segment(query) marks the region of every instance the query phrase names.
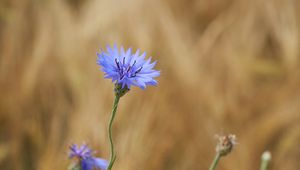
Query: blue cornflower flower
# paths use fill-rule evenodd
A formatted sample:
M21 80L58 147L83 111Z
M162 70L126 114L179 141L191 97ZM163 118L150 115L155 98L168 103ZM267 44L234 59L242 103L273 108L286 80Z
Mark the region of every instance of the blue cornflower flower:
M115 44L113 49L109 46L107 46L107 52L102 51L99 53L97 53L98 58L96 63L101 66L102 70L105 74L105 78L109 78L123 89L125 88L129 89L133 86L137 86L141 88L141 89L145 89L148 84L153 86L157 85L157 81L153 78L160 75L160 71L155 70L153 69L157 61L151 62L151 56L149 59L145 60L146 53L145 52L140 55L140 51L138 50L133 54L130 47L126 52L122 46L120 52Z
M90 170L97 169L106 170L108 166L108 161L100 158L97 158L93 157L93 151L85 144L81 145L80 147L75 144L74 144L70 146L70 150L69 157L70 159L75 158L78 164L80 165L81 169L82 170Z

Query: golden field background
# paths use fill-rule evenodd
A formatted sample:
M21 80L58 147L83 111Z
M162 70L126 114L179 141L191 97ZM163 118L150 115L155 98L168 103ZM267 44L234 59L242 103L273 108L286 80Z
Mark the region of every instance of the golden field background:
M103 79L103 74L96 64L96 52L107 45L115 43L126 47L139 48L158 61L157 69L161 71L158 87L150 87L143 91L135 87L121 99L114 127L114 138L118 155L114 170L206 170L213 158L216 141L215 134L233 133L237 135L238 144L233 152L221 161L218 170L258 170L261 153L265 150L270 150L273 156L271 170L300 170L300 61L299 57L300 23L300 1L296 0L157 0L110 0L105 1L91 0L0 0L0 170L41 170L66 169L69 162L67 156L69 144L86 142L99 152L95 155L106 158L110 157L106 130L113 99L113 86L110 80Z

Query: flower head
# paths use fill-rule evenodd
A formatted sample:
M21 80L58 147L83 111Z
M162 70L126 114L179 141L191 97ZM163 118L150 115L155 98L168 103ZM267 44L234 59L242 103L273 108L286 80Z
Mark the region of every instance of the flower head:
M159 71L153 69L157 61L151 63L151 57L145 61L146 54L145 52L140 55L139 49L133 54L130 47L126 52L122 46L119 52L119 50L115 44L112 50L111 46L107 46L107 51L102 51L99 53L97 53L98 58L96 63L101 66L102 70L105 74L105 78L109 78L118 85L119 85L123 88L127 88L129 89L133 86L137 86L141 88L141 89L145 89L147 85L153 85L153 86L157 85L157 81L153 79L161 74Z
M104 160L105 159L97 158L93 157L93 151L85 144L81 145L80 147L75 144L74 144L70 146L70 150L69 157L71 159L75 159L76 165L76 166L79 165L81 169L82 170L92 170L97 168L102 170L106 170L108 166L108 161Z
M222 136L217 136L218 140L218 143L216 147L216 152L220 154L221 156L225 156L231 152L233 148L237 143L236 140L236 136L232 134L228 134L230 135Z

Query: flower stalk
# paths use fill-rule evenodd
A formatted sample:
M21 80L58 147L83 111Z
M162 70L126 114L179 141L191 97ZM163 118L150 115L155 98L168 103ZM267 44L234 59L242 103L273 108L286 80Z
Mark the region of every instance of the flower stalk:
M215 170L215 168L216 168L221 157L222 156L218 153L217 153L209 169L210 170Z
M110 147L110 161L107 170L111 170L113 166L116 159L116 155L113 142L112 131L112 127L114 119L115 119L116 113L118 106L120 98L126 94L129 90L126 85L123 89L122 87L123 86L117 83L116 82L114 91L115 93L115 97L111 114L111 117L109 121L108 133L109 137Z
M108 131L110 146L110 159L109 163L108 168L107 170L111 170L116 159L116 153L115 153L113 141L112 136L112 126L116 113L118 106L119 101L121 96L119 96L121 95L116 93L113 105L111 116L109 123Z

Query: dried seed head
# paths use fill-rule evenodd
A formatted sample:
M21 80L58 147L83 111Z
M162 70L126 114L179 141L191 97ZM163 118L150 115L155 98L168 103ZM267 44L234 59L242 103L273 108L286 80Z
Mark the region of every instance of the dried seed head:
M220 156L225 156L231 152L233 148L236 144L236 136L232 134L228 134L230 135L222 136L217 136L218 140L218 143L216 147L216 152L220 154Z

